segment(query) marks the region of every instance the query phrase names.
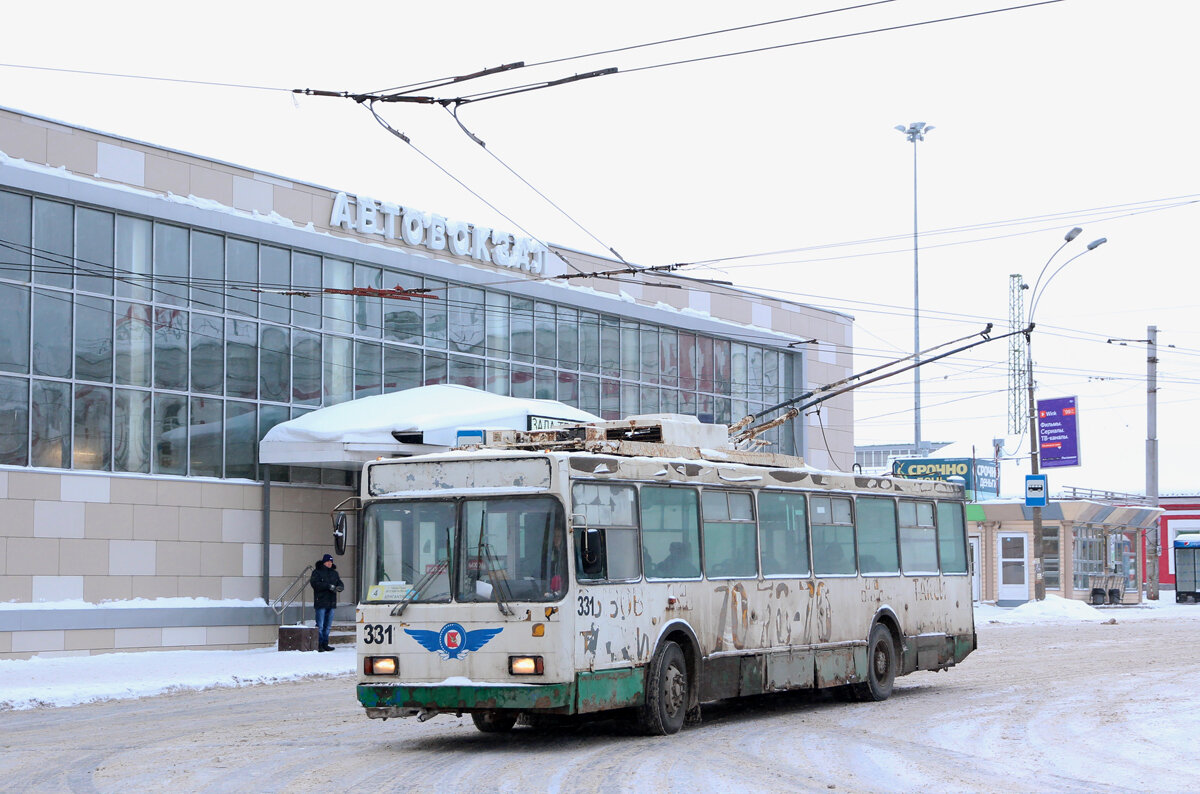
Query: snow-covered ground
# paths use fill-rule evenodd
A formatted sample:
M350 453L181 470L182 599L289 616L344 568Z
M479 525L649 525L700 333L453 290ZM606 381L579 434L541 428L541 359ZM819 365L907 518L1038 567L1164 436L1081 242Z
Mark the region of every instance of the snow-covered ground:
M279 652L272 648L236 651L198 651L190 650L107 654L53 658L37 657L27 660L0 660L0 710L63 707L107 700L144 697L170 692L274 683L281 681L349 675L355 670L354 646L346 645L331 653L299 652ZM1140 606L1096 608L1084 603L1050 596L1043 602L1030 602L1015 608L1002 608L987 604L976 605L976 629L1014 624L1063 623L1147 620L1194 619L1200 627L1200 605L1176 605L1172 599L1146 603Z
M184 650L105 654L51 658L37 657L27 660L0 660L0 711L46 707L62 707L109 700L144 697L179 691L266 684L299 679L332 677L352 674L355 666L355 654L353 645L344 645L329 653L305 652L280 652L273 648L231 651L223 650Z

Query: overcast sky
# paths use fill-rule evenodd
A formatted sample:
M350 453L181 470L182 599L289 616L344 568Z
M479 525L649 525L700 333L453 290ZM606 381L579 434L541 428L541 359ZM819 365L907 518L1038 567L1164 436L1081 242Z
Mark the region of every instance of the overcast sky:
M557 2L404 4L214 3L191 7L134 2L22 4L6 10L5 63L281 89L263 91L0 67L0 105L474 222L493 224L559 244L601 253L609 246L637 265L718 261L688 271L854 315L857 371L913 351L913 148L893 126L921 120L937 127L918 149L922 344L928 346L979 331L988 321L1007 332L1010 273L1021 273L1031 285L1072 225L1085 228L1046 274L1100 236L1110 241L1056 274L1037 307L1034 352L1039 397L1079 396L1084 466L1051 472L1051 491L1066 485L1140 492L1145 488L1146 345L1107 345L1108 337L1144 339L1151 323L1160 329L1158 428L1162 493L1200 493L1191 464L1200 435L1192 410L1200 396L1200 288L1193 237L1199 199L1194 41L1200 6L1189 0L1074 0L894 30L847 35L1020 5L1002 0L895 0L778 24L572 60L557 59L847 7L846 2L613 2L595 5ZM923 370L923 438L987 443L1008 430L1008 343L999 340ZM447 99L617 67L612 75L460 106L459 118L489 149L474 144L438 104L377 105L383 117L413 140L408 146L382 129L365 108L349 100L292 95L292 87L366 93L516 62L550 63L428 92ZM858 444L913 440L913 379L906 374L856 394ZM586 232L530 191L488 151L566 211ZM763 47L769 51L654 68L645 67ZM471 187L493 210L430 163L430 159ZM1028 438L1008 451L1028 456Z

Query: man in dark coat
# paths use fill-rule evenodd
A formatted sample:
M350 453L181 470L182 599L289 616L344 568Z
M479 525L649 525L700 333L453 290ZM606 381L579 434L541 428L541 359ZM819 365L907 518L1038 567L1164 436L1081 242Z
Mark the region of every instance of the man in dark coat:
M337 572L332 555L326 554L315 565L309 580L314 592L314 607L319 635L319 651L331 651L335 650L329 645L329 634L337 599L337 593L343 591L344 585Z

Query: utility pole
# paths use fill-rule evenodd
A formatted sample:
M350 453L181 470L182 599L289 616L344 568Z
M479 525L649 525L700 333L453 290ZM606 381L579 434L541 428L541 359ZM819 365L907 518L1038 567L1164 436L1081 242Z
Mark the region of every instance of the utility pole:
M1107 343L1125 345L1130 342L1147 344L1147 428L1145 469L1146 475L1146 498L1150 507L1159 507L1159 495L1157 419L1157 326L1147 326L1147 339L1109 339ZM1147 600L1158 600L1161 574L1160 566L1161 548L1161 527L1156 527L1152 538L1148 532L1145 541L1147 592Z
M1146 495L1152 508L1159 506L1158 477L1157 401L1156 371L1157 363L1157 327L1152 325L1147 328L1147 429L1146 452ZM1147 542L1148 600L1159 600L1161 541L1161 532L1156 524L1153 542Z
M1031 474L1035 476L1039 474L1040 444L1039 426L1034 391L1033 365L1030 336L1033 326L1031 321L1026 336L1027 401L1028 405ZM1045 601L1044 562L1044 534L1041 507L1032 507L1034 582L1034 597L1036 601Z

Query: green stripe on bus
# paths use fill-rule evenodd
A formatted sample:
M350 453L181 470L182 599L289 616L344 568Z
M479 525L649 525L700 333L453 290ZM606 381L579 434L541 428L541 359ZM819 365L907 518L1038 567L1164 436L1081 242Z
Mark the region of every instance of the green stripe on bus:
M405 708L427 708L447 711L477 709L557 709L572 705L575 686L569 683L558 684L523 686L482 685L472 686L393 686L360 684L357 688L358 700L365 707L391 706Z
M640 705L644 702L644 684L645 672L644 668L624 668L626 669L578 673L577 678L577 704L576 709L578 713L588 713Z

